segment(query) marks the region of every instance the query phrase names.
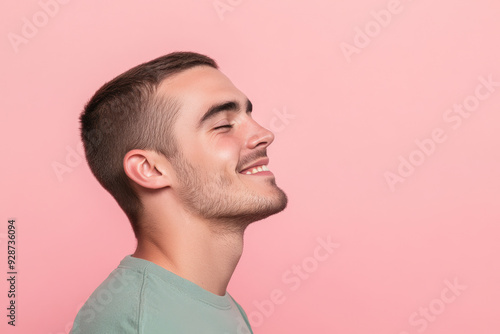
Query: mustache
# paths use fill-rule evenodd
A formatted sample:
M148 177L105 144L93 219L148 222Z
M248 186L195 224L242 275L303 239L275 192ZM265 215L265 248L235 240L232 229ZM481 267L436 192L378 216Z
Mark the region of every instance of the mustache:
M241 159L240 163L238 165L237 170L239 171L241 170L249 164L261 158L267 158L267 149L262 149L264 150L257 151L252 153L245 157Z

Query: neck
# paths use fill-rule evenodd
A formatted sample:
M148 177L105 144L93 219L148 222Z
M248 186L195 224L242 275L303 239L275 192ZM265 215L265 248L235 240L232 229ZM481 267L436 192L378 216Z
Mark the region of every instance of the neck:
M150 261L198 285L208 291L221 296L225 295L228 284L243 251L243 237L244 229L237 230L219 229L211 227L206 221L201 221L192 217L184 219L178 220L174 223L156 221L148 226L156 226L155 231L151 232L139 237L136 251L132 256Z

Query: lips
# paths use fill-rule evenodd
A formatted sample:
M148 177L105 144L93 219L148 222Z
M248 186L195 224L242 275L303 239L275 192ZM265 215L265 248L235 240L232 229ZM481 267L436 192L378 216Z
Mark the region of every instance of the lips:
M267 158L263 158L256 161L250 165L245 167L244 169L240 171L240 173L245 174L247 174L247 172L253 172L251 171L255 168L261 167L262 169L262 165L266 165L266 168L269 161L269 159Z

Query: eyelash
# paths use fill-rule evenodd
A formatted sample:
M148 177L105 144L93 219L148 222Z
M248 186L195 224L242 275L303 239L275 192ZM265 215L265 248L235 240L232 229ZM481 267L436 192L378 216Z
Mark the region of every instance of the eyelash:
M213 128L216 130L222 128L231 128L234 126L229 124L227 125L220 126Z

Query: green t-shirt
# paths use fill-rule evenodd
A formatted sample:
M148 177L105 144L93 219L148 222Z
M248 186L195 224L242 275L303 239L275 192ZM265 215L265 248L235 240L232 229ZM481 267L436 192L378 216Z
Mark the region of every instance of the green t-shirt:
M120 263L92 294L77 314L70 334L217 334L253 334L247 317L244 311L228 292L223 296L216 295L152 262L127 255Z

